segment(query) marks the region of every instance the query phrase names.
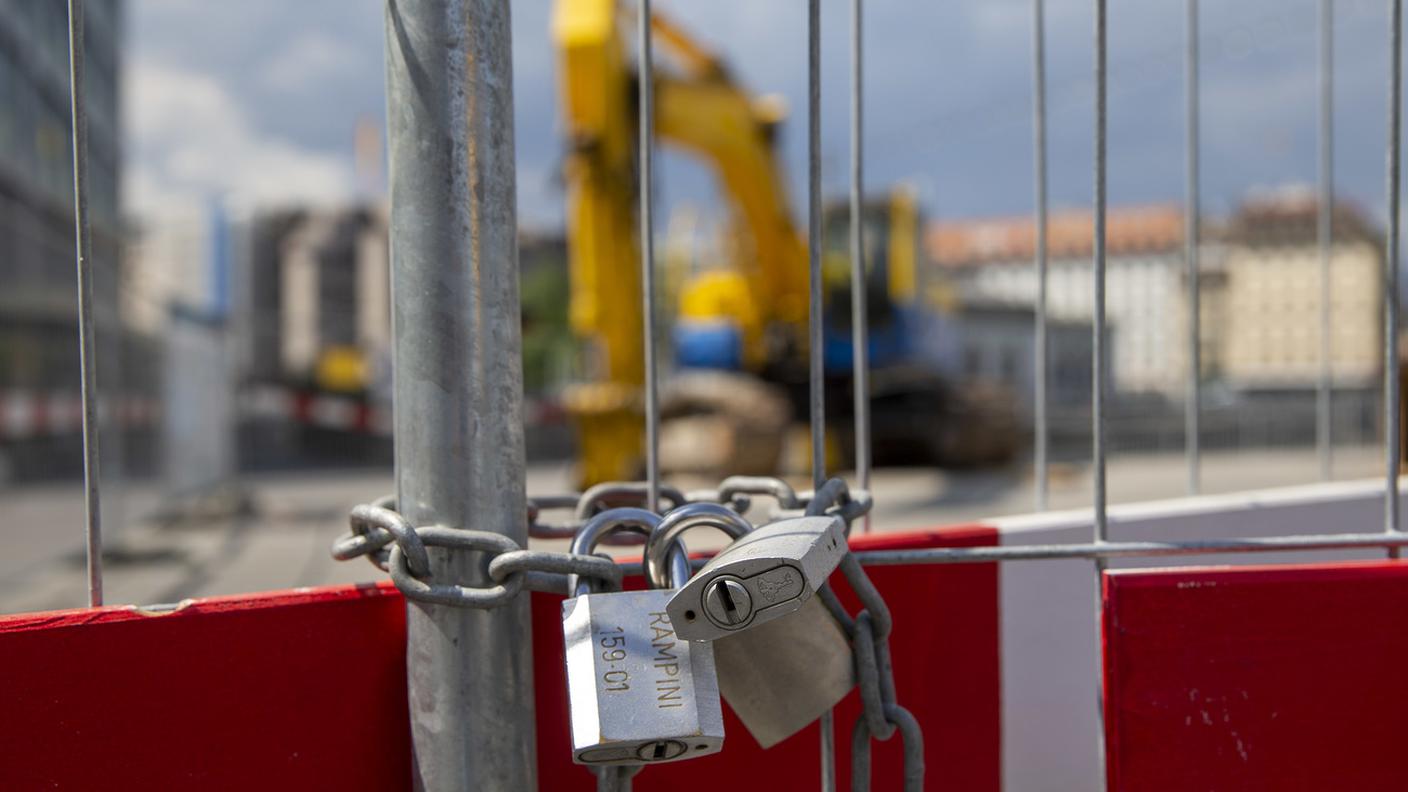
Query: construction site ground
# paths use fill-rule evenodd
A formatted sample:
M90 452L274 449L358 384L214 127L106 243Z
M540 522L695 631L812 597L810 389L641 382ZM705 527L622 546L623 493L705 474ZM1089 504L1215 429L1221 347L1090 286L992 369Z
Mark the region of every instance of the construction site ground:
M335 562L328 553L333 538L347 529L345 514L351 505L392 491L391 471L323 471L252 475L239 482L239 490L183 504L178 513L156 484L140 483L103 491L116 500L125 519L120 525L108 518L105 587L107 604L161 604L198 596L376 580L385 575L364 561ZM0 613L82 607L86 599L82 548L83 504L80 484L18 486L0 493L0 538L7 551L0 555ZM1030 467L996 471L946 472L929 469L882 469L875 474L873 531L900 531L1034 511ZM1307 483L1318 480L1318 466L1312 449L1203 453L1203 492L1213 494ZM1181 454L1129 454L1109 460L1110 503L1124 503L1177 497L1186 494L1185 462ZM1091 503L1091 474L1087 464L1053 466L1050 493L1051 509L1080 509ZM1364 446L1336 449L1335 479L1354 479L1382 476L1382 449ZM529 493L566 491L571 469L564 463L529 464ZM708 549L724 540L701 533L690 535L691 549ZM546 549L565 549L565 542L533 542ZM628 555L639 550L615 547L614 552ZM709 482L678 482L686 488Z

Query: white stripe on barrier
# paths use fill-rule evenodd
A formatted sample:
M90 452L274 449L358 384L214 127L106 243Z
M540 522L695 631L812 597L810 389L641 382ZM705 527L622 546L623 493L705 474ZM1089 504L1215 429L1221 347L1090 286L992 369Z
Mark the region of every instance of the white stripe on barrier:
M1096 716L1090 704L1094 699L1095 625L1091 613L1095 595L1089 560L1011 561L1000 566L999 609L1001 622L1003 787L1009 792L1096 789L1101 773L1095 748ZM1384 481L1378 479L1308 485L1242 493L1112 506L1108 510L1112 541L1171 541L1364 532L1382 524ZM1000 545L1088 543L1093 511L1086 509L983 520L997 530ZM1383 557L1380 549L1201 556L1186 560L1189 565L1307 562ZM1111 559L1110 568L1170 566L1170 558Z

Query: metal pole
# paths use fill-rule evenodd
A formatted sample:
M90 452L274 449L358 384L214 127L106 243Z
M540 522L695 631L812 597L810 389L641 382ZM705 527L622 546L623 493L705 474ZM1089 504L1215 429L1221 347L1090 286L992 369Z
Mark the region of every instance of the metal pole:
M1033 103L1035 191L1035 265L1037 273L1037 297L1035 309L1034 380L1034 421L1035 427L1034 450L1035 505L1038 512L1047 509L1049 493L1049 453L1048 398L1049 359L1048 342L1048 268L1047 245L1048 205L1048 181L1046 127L1046 95L1044 25L1044 0L1033 0L1033 32L1034 80Z
M510 17L509 0L388 0L386 48L391 210L390 235L393 318L395 452L398 508L412 522L493 531L526 545L522 385L517 258ZM506 606L488 610L408 603L408 672L414 772L417 785L427 790L531 790L537 786L528 598L520 596ZM434 576L476 586L489 584L482 557L431 548Z
M863 70L862 33L863 15L862 0L851 0L852 25L851 136L851 170L850 201L851 314L853 357L853 380L855 463L859 488L869 490L871 478L871 456L868 297L862 206L863 194ZM863 530L868 531L871 525L868 513L863 520Z
M642 271L644 342L647 509L658 513L660 488L658 379L655 345L656 307L653 225L653 144L654 140L653 81L653 65L651 27L651 0L640 0L637 31L639 52L639 138L641 263Z
M88 213L88 143L85 92L84 0L68 0L71 107L74 183L74 215L77 252L78 314L84 466L87 576L90 608L100 606L103 602L98 399L93 308L93 269L90 220Z
M809 269L809 415L811 442L811 464L814 490L819 490L825 480L825 442L823 305L821 259L820 108L820 0L808 0L808 247ZM821 716L820 736L821 790L829 792L835 788L834 766L834 712L828 711Z
M1332 0L1320 0L1319 90L1319 191L1317 233L1320 262L1320 323L1319 375L1317 385L1317 454L1321 480L1332 479L1333 454L1332 447L1332 295L1331 263L1334 197L1333 170L1333 11Z
M1200 126L1198 0L1187 0L1186 63L1186 189L1185 254L1187 269L1189 367L1185 408L1185 433L1187 486L1189 494L1197 494L1200 490L1201 333L1200 316L1200 260L1199 241L1200 213L1199 160Z
M1106 434L1105 395L1107 368L1105 292L1106 280L1106 98L1106 0L1095 0L1095 117L1093 255L1093 358L1092 401L1094 542L1098 544L1108 541L1106 474L1107 439ZM1101 584L1106 564L1104 558L1095 558L1096 672L1097 753L1099 773L1098 790L1106 789L1103 679L1103 642L1099 636L1103 627L1103 604Z
M1393 534L1399 530L1398 480L1401 455L1401 417L1399 388L1398 319L1399 308L1398 279L1400 145L1402 76L1402 0L1390 0L1390 28L1389 125L1387 139L1387 200L1388 222L1384 268L1384 304L1385 344L1384 373L1386 448L1385 530ZM1396 547L1389 551L1391 559L1400 556Z

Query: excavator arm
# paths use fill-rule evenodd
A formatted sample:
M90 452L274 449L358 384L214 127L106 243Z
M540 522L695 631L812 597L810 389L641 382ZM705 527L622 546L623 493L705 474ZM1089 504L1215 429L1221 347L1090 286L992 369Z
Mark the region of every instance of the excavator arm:
M553 11L552 34L559 51L560 104L569 144L563 170L567 196L567 240L570 289L570 325L582 345L580 381L563 392L563 404L578 429L579 476L584 484L637 478L644 438L640 417L640 394L643 381L641 289L635 211L634 81L618 31L620 21L616 0L560 0Z
M644 378L637 219L636 74L628 62L623 27L629 20L617 0L557 0L552 33L560 54L561 107L570 147L563 170L567 189L571 325L585 345L583 383L570 388L563 401L579 428L581 476L586 482L633 477L638 471L641 446L639 391ZM682 328L704 327L736 336L736 367L756 372L768 362L769 336L777 328L804 344L807 275L805 249L794 223L772 137L781 115L775 103L757 102L732 80L718 58L684 31L656 13L651 26L669 67L657 64L655 80L656 133L660 142L692 153L712 166L730 203L737 245L732 266L694 277L682 290L679 315Z

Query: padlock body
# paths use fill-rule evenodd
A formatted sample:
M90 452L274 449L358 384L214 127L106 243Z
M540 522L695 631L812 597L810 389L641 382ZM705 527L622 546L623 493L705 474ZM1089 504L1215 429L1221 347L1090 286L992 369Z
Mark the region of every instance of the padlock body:
M647 764L697 757L721 751L724 733L720 697L712 645L679 639L665 609L674 590L646 590L589 594L566 600L562 607L574 762L585 764Z
M781 520L761 527L738 539L721 551L682 587L670 603L669 612L681 635L691 641L708 641L751 630L770 620L782 618L798 610L823 585L848 551L844 523L836 516L814 516ZM737 618L728 622L718 619L708 600L711 587L727 580L739 594L737 599L747 601L746 613L735 611Z
M722 696L761 746L766 749L806 727L839 703L855 685L852 652L845 633L819 598L810 598L795 612L712 642Z

